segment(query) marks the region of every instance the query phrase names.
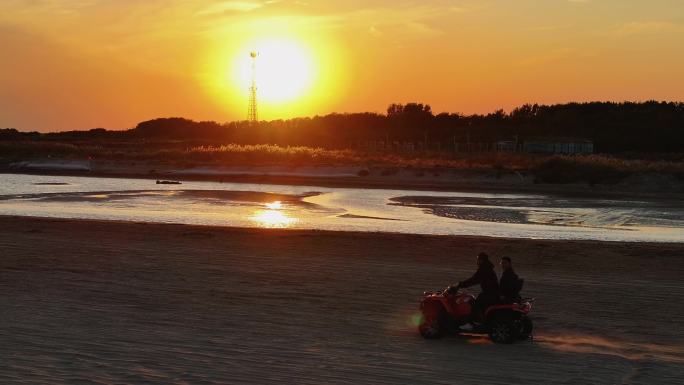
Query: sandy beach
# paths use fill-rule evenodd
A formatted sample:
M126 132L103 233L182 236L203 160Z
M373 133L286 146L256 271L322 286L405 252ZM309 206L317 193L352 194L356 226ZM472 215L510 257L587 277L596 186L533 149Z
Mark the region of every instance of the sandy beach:
M57 383L240 384L296 383L303 384L678 384L684 377L684 283L684 248L679 244L520 240L469 237L252 229L8 217L0 217L0 308L0 383L53 384ZM535 340L511 345L494 345L479 337L448 337L434 342L421 339L411 322L421 293L465 278L474 268L474 255L483 250L495 256L510 255L519 274L527 280L524 294L538 298L532 313L536 328Z

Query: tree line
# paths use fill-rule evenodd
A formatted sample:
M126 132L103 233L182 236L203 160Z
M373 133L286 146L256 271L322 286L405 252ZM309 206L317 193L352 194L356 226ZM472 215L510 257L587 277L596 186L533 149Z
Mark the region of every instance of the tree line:
M160 118L139 123L135 128L123 131L112 131L99 128L86 131L71 131L55 133L20 132L13 129L0 130L0 140L62 140L66 141L95 140L189 141L213 143L298 145L331 148L348 148L370 141L401 142L414 142L448 149L453 143L511 141L569 138L593 140L597 153L665 153L682 152L684 147L684 102L638 102L617 103L609 102L572 103L551 105L526 104L507 113L501 110L486 114L433 113L429 105L419 103L391 104L385 114L373 113L333 113L328 115L251 123L246 121L219 123L211 121L197 122L182 118Z

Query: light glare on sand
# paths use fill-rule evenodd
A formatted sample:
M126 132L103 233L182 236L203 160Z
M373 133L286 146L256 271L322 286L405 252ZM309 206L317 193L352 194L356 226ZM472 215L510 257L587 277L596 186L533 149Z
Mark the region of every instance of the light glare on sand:
M414 313L412 316L409 324L412 326L416 327L421 324L423 320L423 316L422 313Z

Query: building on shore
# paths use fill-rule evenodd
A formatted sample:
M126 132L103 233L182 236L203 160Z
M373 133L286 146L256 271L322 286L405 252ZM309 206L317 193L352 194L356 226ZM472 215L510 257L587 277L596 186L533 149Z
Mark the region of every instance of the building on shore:
M374 152L402 153L429 152L476 153L499 152L516 152L546 154L557 154L578 155L594 153L594 145L592 140L569 138L555 138L529 139L521 142L517 140L501 140L492 142L488 141L441 143L437 142L428 144L420 141L388 141L376 140L359 142L352 148Z
M546 139L536 139L523 141L523 152L530 153L564 154L568 154L572 155L577 154L592 154L594 151L594 146L593 141L584 139L568 138L550 138Z
M497 152L513 152L517 151L518 147L516 141L513 141L508 140L504 141L497 141L495 144L495 148Z

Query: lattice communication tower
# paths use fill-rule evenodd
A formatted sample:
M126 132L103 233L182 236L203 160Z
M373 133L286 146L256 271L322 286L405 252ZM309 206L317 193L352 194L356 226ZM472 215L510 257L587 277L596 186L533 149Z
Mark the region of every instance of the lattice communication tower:
M259 54L255 51L250 52L251 62L251 85L249 91L248 120L249 122L254 123L258 122L257 103L257 97L256 74L256 60L258 55Z

